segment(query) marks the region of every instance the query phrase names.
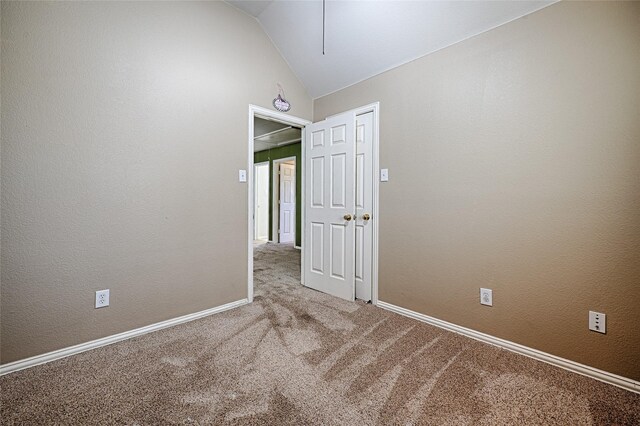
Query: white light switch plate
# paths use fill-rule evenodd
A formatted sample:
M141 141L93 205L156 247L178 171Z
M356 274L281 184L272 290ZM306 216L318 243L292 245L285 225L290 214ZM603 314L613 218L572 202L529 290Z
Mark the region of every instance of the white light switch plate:
M242 170L239 170L239 182L247 182L247 172L248 171L240 169Z
M383 182L387 182L389 179L388 169L381 169L380 172L380 181Z

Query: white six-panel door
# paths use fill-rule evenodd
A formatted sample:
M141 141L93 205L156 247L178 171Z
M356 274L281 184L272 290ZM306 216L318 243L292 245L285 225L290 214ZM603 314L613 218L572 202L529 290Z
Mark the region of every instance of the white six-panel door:
M354 112L348 112L305 127L305 151L304 155L305 185L305 245L304 250L305 286L348 300L354 300L355 294L354 268L355 264L355 222L353 218L355 214L355 154L356 118Z
M372 247L373 227L372 223L373 203L373 112L356 116L356 190L355 201L356 207L355 230L355 276L356 298L365 301L370 301L372 297L371 275L372 267Z
M295 172L296 166L291 164L281 163L279 179L280 186L279 191L279 241L281 243L289 243L294 242L295 236L295 214L296 216L295 205L296 201L295 196L296 179Z

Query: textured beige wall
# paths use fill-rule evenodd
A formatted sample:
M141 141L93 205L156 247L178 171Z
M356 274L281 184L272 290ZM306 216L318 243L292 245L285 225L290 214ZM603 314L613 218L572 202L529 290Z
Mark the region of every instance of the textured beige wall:
M640 3L583 3L563 2L315 101L314 120L374 101L381 101L381 167L389 167L390 181L380 185L380 295L381 300L640 381ZM588 331L587 316L590 309L607 313L608 333L603 335ZM490 308L479 305L479 287L494 289L494 306Z
M221 2L53 3L2 2L2 215L1 360L5 363L245 298L247 278L247 185L237 183L237 170L247 166L247 119L249 102L268 107L281 81L297 117L311 118L312 101L254 19ZM111 307L93 310L94 290L111 288Z

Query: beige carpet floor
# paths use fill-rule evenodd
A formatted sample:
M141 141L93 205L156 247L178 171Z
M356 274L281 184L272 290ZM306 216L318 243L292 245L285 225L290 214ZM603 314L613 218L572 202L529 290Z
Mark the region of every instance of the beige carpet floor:
M640 425L640 396L368 305L346 302L299 286L299 252L290 246L267 244L256 247L255 262L256 303L243 307L12 374L0 378L2 424L38 425L59 424L106 424L141 425L179 424L296 425L468 425L519 425L530 424L583 425Z

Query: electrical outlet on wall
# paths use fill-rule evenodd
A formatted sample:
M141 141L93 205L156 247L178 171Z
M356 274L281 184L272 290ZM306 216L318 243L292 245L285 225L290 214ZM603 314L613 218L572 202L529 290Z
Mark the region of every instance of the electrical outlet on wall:
M104 290L96 291L95 296L95 309L109 306L109 289Z
M606 314L592 311L589 311L589 329L601 333L606 334Z
M491 289L481 288L480 291L480 303L483 305L492 306L492 291Z

